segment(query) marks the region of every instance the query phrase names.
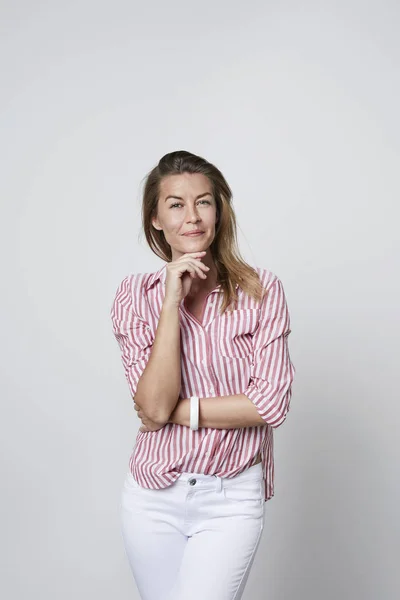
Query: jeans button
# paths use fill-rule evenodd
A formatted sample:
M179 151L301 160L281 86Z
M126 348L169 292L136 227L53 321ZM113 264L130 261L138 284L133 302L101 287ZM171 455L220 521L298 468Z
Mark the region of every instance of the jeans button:
M196 484L196 479L192 478L194 479L191 479L189 480L189 484L192 485L192 486Z

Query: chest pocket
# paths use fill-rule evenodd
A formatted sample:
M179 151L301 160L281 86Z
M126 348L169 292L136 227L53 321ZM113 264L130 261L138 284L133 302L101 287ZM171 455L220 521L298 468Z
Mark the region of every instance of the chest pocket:
M218 333L218 345L220 354L225 357L236 358L244 358L248 356L252 353L252 337L257 327L259 320L259 309L255 308L248 308L244 309L239 309L231 311L226 311L220 318Z

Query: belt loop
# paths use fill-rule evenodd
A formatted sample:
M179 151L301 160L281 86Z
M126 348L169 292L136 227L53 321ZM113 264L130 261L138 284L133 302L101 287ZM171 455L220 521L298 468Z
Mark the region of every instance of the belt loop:
M222 478L216 475L213 476L216 477L216 491L221 492L222 490L223 485L222 484Z

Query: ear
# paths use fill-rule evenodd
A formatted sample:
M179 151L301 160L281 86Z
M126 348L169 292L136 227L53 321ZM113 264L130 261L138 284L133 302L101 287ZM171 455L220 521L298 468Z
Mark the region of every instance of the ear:
M154 218L152 220L152 225L155 229L160 230L162 230L162 228L159 224L158 220Z

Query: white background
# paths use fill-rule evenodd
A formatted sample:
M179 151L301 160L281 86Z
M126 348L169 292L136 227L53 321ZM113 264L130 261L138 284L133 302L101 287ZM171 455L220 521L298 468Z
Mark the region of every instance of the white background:
M116 288L126 273L155 271L163 264L147 247L140 230L141 181L164 153L183 148L205 157L222 170L233 190L242 253L249 263L270 269L283 280L292 322L290 353L297 371L289 419L275 433L276 496L266 504L266 526L244 597L248 600L396 600L399 596L399 392L399 306L400 4L395 1L192 2L172 0L168 2L3 0L1 7L1 223L2 289L1 576L2 596L9 600L132 599L139 598L124 551L117 518L120 492L139 424L134 410L108 315Z

